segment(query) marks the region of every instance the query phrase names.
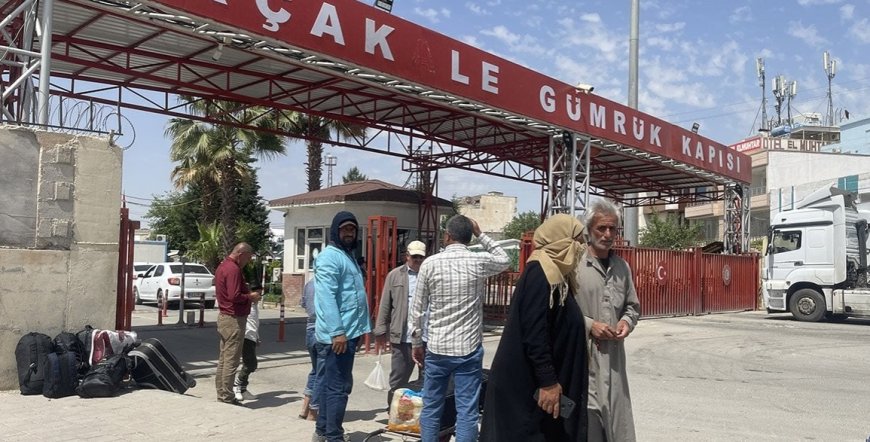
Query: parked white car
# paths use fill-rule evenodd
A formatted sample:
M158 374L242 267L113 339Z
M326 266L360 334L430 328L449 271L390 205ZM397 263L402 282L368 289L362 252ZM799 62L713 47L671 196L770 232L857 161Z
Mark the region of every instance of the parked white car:
M146 302L157 302L159 296L163 295L168 302L178 302L180 298L182 277L182 264L177 262L155 264L139 277L134 285L134 295L137 305ZM213 308L215 304L215 296L214 277L204 265L193 263L185 263L184 268L185 301L199 301L204 293L206 308Z

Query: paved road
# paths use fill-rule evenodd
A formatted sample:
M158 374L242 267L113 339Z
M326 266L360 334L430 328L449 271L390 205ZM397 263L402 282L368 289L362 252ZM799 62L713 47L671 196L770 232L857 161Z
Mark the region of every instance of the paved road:
M865 380L870 372L870 322L863 320L849 320L843 323L803 323L792 320L789 315L767 315L761 312L641 321L638 331L630 338L629 371L639 440L800 440L863 441L870 437L870 387Z
M644 320L628 341L629 369L638 437L640 441L689 440L695 441L780 440L863 441L870 435L870 389L864 381L870 367L870 321L850 320L843 323L798 323L786 315L774 316L755 312L694 317ZM129 391L116 398L85 400L73 397L54 400L8 392L0 394L0 440L143 440L249 439L291 441L310 441L313 424L296 418L309 362L302 341L304 318L297 312L288 312L285 342L277 342L277 310L264 310L261 369L251 377L251 390L261 395L244 409L214 402L214 366L217 353L217 337L211 310L204 328L153 325L157 315L152 307L140 307L134 317L134 327L142 337L159 337L198 379L198 385L183 396L164 392L141 390ZM386 394L366 388L363 384L377 357L360 355L355 366L355 387L349 402L346 429L356 442L385 423ZM488 335L485 345L487 367L498 345L498 336ZM177 322L177 311L170 311L171 323Z

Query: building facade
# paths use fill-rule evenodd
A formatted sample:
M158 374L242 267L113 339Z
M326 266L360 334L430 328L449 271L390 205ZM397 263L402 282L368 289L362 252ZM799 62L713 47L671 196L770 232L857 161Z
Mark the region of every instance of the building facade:
M517 198L513 196L507 196L500 192L493 191L481 195L460 197L460 205L459 212L464 215L477 221L482 232L486 233L494 239L498 240L503 239L503 231L505 227L517 214Z

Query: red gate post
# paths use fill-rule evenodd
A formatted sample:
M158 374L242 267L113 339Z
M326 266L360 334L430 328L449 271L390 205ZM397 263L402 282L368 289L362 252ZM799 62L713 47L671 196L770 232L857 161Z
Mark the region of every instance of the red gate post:
M695 278L693 282L693 300L692 307L693 309L692 314L696 316L703 310L704 287L703 282L704 273L703 254L701 247L696 247L694 250L693 265Z
M204 317L205 293L201 293L200 296L200 316L199 320L198 327L202 328L204 325Z
M158 320L157 325L163 326L163 297L162 293L159 293L157 299L157 312Z
M278 335L277 342L284 342L285 332L285 307L283 293L280 301L279 318L279 322Z

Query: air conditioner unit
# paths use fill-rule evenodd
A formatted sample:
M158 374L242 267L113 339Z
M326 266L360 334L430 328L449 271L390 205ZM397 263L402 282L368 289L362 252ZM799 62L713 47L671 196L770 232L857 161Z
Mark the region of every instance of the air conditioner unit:
M158 234L156 235L155 236L155 241L163 242L167 242L167 236L163 234Z

